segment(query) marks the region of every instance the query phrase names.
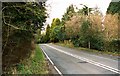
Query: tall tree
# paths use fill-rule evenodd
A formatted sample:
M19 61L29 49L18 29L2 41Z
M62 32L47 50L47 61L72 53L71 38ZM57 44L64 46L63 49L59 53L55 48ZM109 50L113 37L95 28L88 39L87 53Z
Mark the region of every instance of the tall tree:
M3 7L2 10L3 18L2 16L3 20L3 24L7 25L8 26L12 27L16 29L24 30L28 30L33 31L37 29L42 27L44 22L45 22L46 14L45 16L46 12L45 13L46 8L45 10L43 3L42 5L40 1L40 3L23 3L25 2L18 3L14 3L10 2L12 3L8 2L10 3L3 3Z
M67 21L72 17L75 12L74 7L75 6L71 5L67 8L66 13L65 12L62 18L62 23L64 26L65 21Z
M120 15L120 1L118 2L112 2L110 3L108 9L107 7L107 12L108 14L112 14L119 13Z
M89 15L91 13L92 9L93 8L90 8L87 6L83 4L80 4L84 6L82 9L79 9L78 13L82 13L84 15Z
M58 18L54 18L52 21L51 25L51 29L55 27L55 26L59 26L60 24L60 19Z
M6 71L8 71L8 67L13 66L20 62L22 60L29 56L34 49L35 48L33 44L34 44L34 34L36 33L37 29L41 29L43 27L44 23L47 20L44 18L48 17L46 15L46 11L44 2L38 2L40 3L32 2L3 2L2 7L2 52L3 50L2 58L3 66L3 74Z
M46 33L45 38L45 42L49 42L50 40L50 28L49 23L46 28Z
M57 26L60 26L60 22L61 23L59 18L54 18L52 21L50 31L50 41L51 41L55 42L59 40L56 38L57 34L56 29Z

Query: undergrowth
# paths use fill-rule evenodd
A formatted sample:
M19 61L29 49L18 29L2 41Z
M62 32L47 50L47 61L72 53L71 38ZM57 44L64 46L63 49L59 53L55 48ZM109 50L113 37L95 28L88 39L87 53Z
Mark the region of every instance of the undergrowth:
M29 59L28 59L24 61L20 64L18 64L17 69L18 74L48 74L48 67L46 66L48 66L44 56L39 46L40 45L37 45L35 50Z

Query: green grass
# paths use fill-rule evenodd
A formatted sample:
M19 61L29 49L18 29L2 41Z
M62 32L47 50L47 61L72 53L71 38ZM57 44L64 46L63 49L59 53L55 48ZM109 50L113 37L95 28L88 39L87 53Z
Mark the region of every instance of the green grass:
M75 47L72 45L60 42L61 43L54 43L61 46L75 49L81 51L85 51L98 54L104 54L116 56L119 56L119 53L106 51L101 51L93 49L86 48L80 47Z
M17 67L18 74L48 74L48 70L47 63L45 60L45 58L39 46L40 45L36 45L36 48L33 54L33 56L32 56L28 59L24 61L22 62L24 63L19 64Z

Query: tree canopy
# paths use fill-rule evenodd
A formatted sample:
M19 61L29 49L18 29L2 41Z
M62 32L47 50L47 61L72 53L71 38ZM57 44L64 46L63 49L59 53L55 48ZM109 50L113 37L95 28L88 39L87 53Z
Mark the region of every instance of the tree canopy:
M120 1L118 2L112 2L110 3L108 9L107 7L107 12L108 14L112 14L119 13L120 15Z
M46 10L44 6L45 6L44 4L40 2L38 3L33 3L35 2L30 3L26 3L22 2L16 3L8 2L10 3L3 3L2 10L3 18L2 16L3 20L3 23L8 26L10 26L16 29L25 30L35 31L36 29L41 28L42 28L44 21L45 23L45 18L48 17L44 14L46 14L45 10Z
M35 33L36 35L38 31L40 34L41 29L43 26L46 20L47 16L46 12L45 3L43 2L35 3L37 2L3 2L2 5L2 52L3 50L2 57L3 66L2 64L3 72L4 73L8 73L7 71L13 67L10 66L14 66L19 63L23 60L30 56L33 51L34 51L35 47Z

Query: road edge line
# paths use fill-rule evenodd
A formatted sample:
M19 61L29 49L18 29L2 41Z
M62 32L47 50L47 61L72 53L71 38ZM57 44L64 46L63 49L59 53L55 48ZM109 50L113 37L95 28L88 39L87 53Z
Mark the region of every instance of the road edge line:
M56 71L57 71L59 75L63 76L63 75L59 69L58 69L50 58L43 49L43 48L40 47L42 51L46 57L50 62L53 66Z
M46 44L45 45L54 49L65 54L76 58L81 60L86 61L89 63L97 66L105 69L116 73L119 74L120 74L119 70L118 69L116 70L115 68L102 64L98 62L93 61L93 60L82 57L72 54L68 52L66 52L60 49L50 45Z

